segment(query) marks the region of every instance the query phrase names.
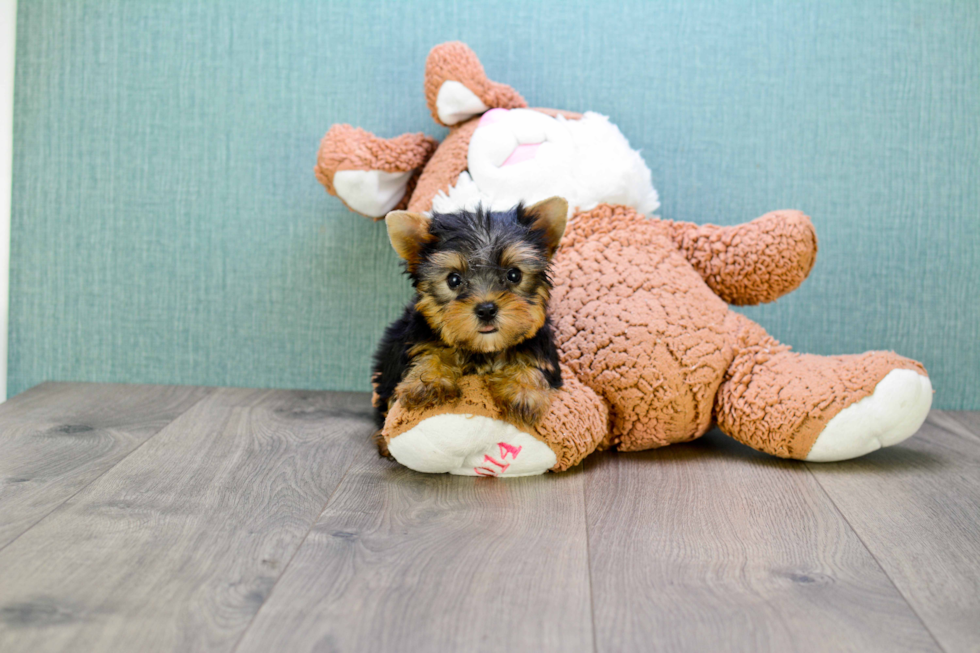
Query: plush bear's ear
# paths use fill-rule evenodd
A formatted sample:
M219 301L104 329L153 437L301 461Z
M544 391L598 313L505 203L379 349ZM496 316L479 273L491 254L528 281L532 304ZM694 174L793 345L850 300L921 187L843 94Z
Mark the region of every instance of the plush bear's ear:
M563 198L555 196L541 201L523 209L523 214L533 230L544 232L549 257L553 255L558 247L566 227L568 210L568 202Z
M346 125L333 125L321 142L315 174L330 194L337 196L352 210L375 219L381 219L390 210L406 206L421 170L438 146L437 141L422 134L407 134L391 139L381 139L364 130Z
M524 108L528 103L511 87L493 82L487 78L482 65L473 51L466 45L460 42L449 42L434 47L427 58L425 74L425 91L427 103L435 121L443 126L452 126L493 108Z
M422 247L432 239L429 232L430 219L423 214L404 211L394 211L387 214L385 220L391 244L400 257L408 263L409 270L413 270L418 261Z

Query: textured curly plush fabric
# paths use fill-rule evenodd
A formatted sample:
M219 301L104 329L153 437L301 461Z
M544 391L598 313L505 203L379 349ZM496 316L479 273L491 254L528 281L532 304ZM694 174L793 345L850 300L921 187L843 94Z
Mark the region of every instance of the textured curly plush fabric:
M723 300L734 305L752 305L771 302L797 288L809 274L816 260L817 242L815 231L809 218L798 211L784 210L769 213L749 223L725 227L713 225L693 225L689 223L668 223L673 241L713 291Z
M719 295L753 301L772 300L798 286L811 270L817 245L810 219L797 212L773 212L746 224L726 228L647 219L628 207L605 206L574 217L555 261L555 284L552 307L563 364L609 403L611 443L622 450L641 450L696 438L716 422L727 434L757 449L780 457L805 458L824 425L844 408L870 395L879 381L892 369L913 369L925 375L921 365L890 352L870 352L857 356L825 357L792 353L749 319L731 311Z
M608 409L595 393L566 372L564 387L556 393L548 415L533 429L522 429L548 445L556 454L557 462L552 471L564 471L577 464L586 456L598 448L603 448L608 431L607 427ZM478 376L467 376L460 379L461 399L451 406L437 406L419 410L405 411L398 402L390 410L382 434L389 441L414 427L426 418L452 411L456 413L482 416L500 420L505 418L490 394L484 379Z
M441 125L449 126L440 120L436 102L442 84L447 81L459 82L471 91L489 108L522 108L527 106L523 97L508 85L489 81L481 63L473 51L462 42L448 42L434 47L426 61L424 88L426 100L434 120Z
M712 292L674 245L667 222L650 220L628 207L602 205L594 210L574 216L553 265L555 282L551 306L562 363L610 405L612 445L629 452L696 438L710 428L714 394L733 355L725 337L726 304Z
M408 203L408 211L426 212L431 210L434 197L440 192L447 192L451 186L455 185L461 173L467 169L467 153L470 141L479 123L479 118L473 118L452 129L426 166Z
M439 146L436 140L421 133L403 135L389 139L380 138L363 129L344 124L339 124L331 127L322 139L314 172L318 180L332 194L339 196L333 184L334 175L339 171L348 170L371 171L375 170L392 173L419 171L409 180L404 197L395 208L402 209L407 205L407 198L412 195L422 169Z
M927 371L920 363L888 351L873 351L855 355L826 357L792 352L789 346L779 343L754 322L733 312L728 320L735 345L736 354L718 391L715 407L715 419L722 430L736 439L758 450L785 458L803 459L807 456L817 437L832 418L846 408L872 394L877 384L890 372L897 369L909 369L925 376Z

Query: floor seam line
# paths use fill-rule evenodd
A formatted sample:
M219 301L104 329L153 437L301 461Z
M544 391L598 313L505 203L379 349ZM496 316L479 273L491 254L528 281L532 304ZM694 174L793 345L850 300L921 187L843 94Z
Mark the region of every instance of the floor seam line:
M861 535L827 491L811 467L812 463L805 463L805 467L811 476L816 482L821 491L857 538L896 591L916 617L941 651L948 653L947 649L943 645L932 630L909 600L905 593L900 589Z
M317 524L343 483L357 459L353 457L334 489L327 498L320 510L312 521L309 528L299 542L295 550L283 568L282 572L276 579L262 603L251 618L233 647L230 653L236 653L239 647L264 607L267 605L280 581L286 574L289 568L307 540L310 534Z
M139 444L69 496L64 499L49 511L7 543L0 546L0 553L62 507L69 501L85 490L106 474L128 458L155 437L214 393L215 388L209 388L207 392L199 399L178 414Z
M594 593L592 569L592 562L590 536L588 513L588 503L586 493L586 485L585 472L588 466L588 462L584 460L582 471L583 475L582 486L583 508L583 518L585 527L588 577L589 583L589 590L590 610L592 637L593 649L594 653L598 653L597 640Z

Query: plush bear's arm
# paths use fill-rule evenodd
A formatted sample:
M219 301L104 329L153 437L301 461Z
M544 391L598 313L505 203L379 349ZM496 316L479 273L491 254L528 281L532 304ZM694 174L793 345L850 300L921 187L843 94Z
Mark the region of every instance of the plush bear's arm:
M811 220L799 211L783 210L768 213L748 223L726 227L676 222L669 225L675 243L713 291L726 302L736 305L751 305L770 302L797 288L808 275L815 261L817 250L817 239Z
M383 218L389 211L405 207L422 169L439 145L436 140L421 133L403 135L389 139L380 138L362 129L343 124L332 126L321 142L315 172L317 178L330 194L337 196L353 211L377 219Z

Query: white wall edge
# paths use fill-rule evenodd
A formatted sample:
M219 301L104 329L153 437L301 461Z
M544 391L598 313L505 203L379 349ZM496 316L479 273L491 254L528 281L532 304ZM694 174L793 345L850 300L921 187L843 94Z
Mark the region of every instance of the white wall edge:
M0 401L5 401L7 397L9 303L9 271L12 174L13 124L13 102L16 44L17 0L0 0Z

